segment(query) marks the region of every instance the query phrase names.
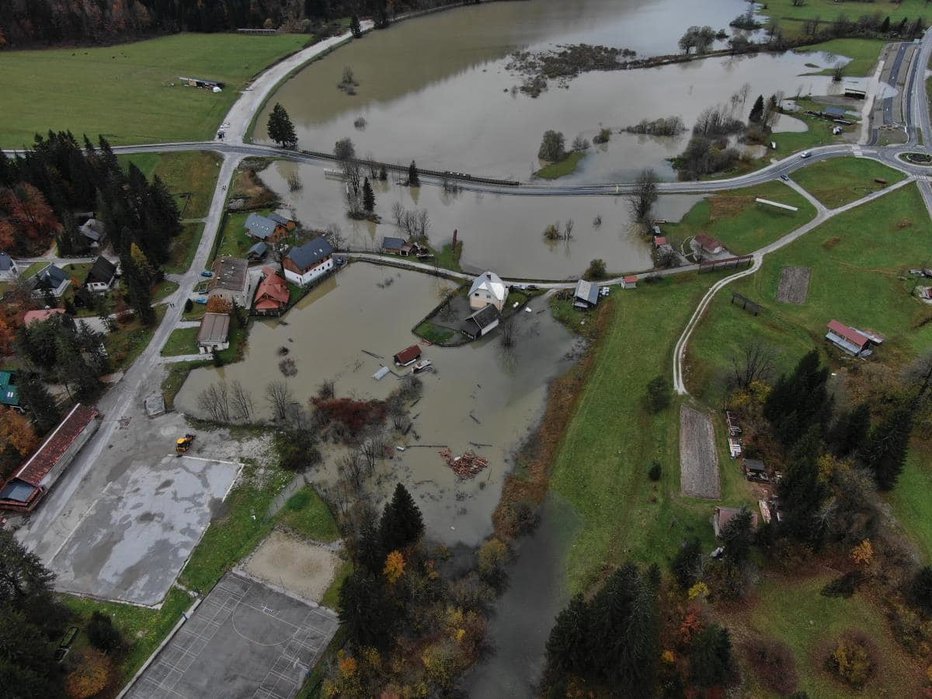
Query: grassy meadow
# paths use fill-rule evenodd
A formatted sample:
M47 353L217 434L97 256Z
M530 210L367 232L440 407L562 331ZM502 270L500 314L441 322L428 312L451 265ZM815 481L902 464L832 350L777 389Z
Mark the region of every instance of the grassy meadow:
M913 21L918 17L922 17L926 26L932 21L932 10L924 0L901 0L895 3L889 2L880 3L852 2L841 3L836 0L807 0L797 6L793 0L768 0L761 12L769 18L771 23L779 25L788 36L794 37L801 36L804 31L804 21L818 19L830 22L842 14L853 20L865 15L879 14L884 17L890 16L891 23L897 23L903 19Z
M217 127L248 80L279 59L304 47L311 38L305 35L252 36L221 34L181 34L114 46L0 52L0 73L3 77L3 118L0 122L0 146L14 148L32 143L35 132L70 130L80 138L84 133L93 139L102 134L114 144L213 139ZM180 86L178 76L205 78L227 83L222 93Z
M809 53L822 52L851 59L844 67L844 76L849 77L863 77L872 75L879 59L880 53L887 42L880 39L841 38L831 40L796 50L801 53ZM833 72L833 68L828 68L816 73L827 75Z
M836 208L861 198L904 179L905 175L901 172L871 159L864 158L844 157L814 163L795 173L793 179L829 209ZM877 183L875 179L882 179L886 183Z
M135 164L149 180L156 175L162 179L174 197L183 219L197 219L207 215L211 204L222 159L216 153L205 151L190 151L188 152L142 153L117 156L123 166L128 167L129 163Z

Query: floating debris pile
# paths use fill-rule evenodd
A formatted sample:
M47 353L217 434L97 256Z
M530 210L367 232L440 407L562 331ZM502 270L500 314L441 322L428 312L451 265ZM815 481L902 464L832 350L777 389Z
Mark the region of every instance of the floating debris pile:
M454 456L452 452L449 448L444 448L438 452L452 470L462 479L466 479L473 478L490 465L487 459L478 455L473 450L468 450L461 456Z

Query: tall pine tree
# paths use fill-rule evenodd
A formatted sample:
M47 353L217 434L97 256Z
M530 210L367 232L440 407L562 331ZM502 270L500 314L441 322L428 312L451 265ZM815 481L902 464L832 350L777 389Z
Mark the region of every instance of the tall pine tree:
M380 534L384 552L404 549L418 541L423 533L424 529L421 513L410 494L401 483L397 483L391 502L385 507L380 523Z
M297 143L297 138L293 124L286 110L280 103L276 103L269 117L267 127L267 131L269 138L284 148L294 148Z
M872 429L862 452L862 459L873 475L879 489L885 491L892 490L896 484L905 464L914 418L913 406L907 400L900 400L891 412Z
M827 489L820 477L818 463L820 440L817 428L813 428L795 448L788 467L778 487L778 491L783 519L780 525L780 532L798 541L816 545L820 544L824 533L820 515L822 506L828 495Z
M764 111L764 103L763 96L759 94L753 105L748 118L749 122L755 123L759 123L762 119Z
M22 403L29 411L33 422L40 433L47 433L60 422L61 414L53 397L37 373L30 371L23 371L17 374L17 385Z
M763 408L764 415L773 425L775 434L782 444L788 447L794 445L813 427L818 428L820 435L831 416L832 402L828 392L827 383L830 372L828 368L821 366L817 350L812 350L801 359L791 375L781 377L768 397Z
M368 213L373 213L375 206L375 196L368 178L366 176L363 186L363 208Z
M415 161L412 161L409 167L408 176L408 182L409 186L414 187L420 187L419 173Z

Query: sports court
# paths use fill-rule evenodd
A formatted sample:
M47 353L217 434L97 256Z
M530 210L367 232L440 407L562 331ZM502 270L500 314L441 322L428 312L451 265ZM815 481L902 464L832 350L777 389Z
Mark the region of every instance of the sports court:
M337 629L338 617L325 607L315 607L232 572L224 577L125 695L126 699L228 699L251 697L259 699L292 699L298 692L308 671L315 664Z

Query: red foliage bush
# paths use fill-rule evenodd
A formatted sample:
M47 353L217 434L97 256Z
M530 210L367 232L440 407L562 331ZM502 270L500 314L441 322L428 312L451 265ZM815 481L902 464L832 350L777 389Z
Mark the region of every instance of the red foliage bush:
M758 679L770 690L782 695L790 694L796 691L798 680L794 657L791 650L786 644L774 639L763 638L749 640L744 646L744 652Z
M348 398L336 398L324 399L316 397L311 400L322 424L338 423L349 434L345 436L356 434L368 426L379 424L386 418L386 404L381 401L361 401Z

